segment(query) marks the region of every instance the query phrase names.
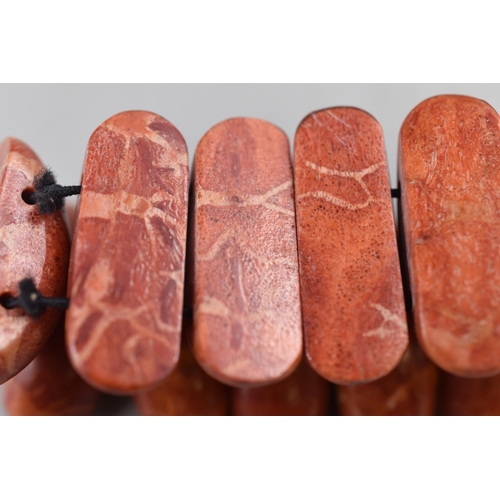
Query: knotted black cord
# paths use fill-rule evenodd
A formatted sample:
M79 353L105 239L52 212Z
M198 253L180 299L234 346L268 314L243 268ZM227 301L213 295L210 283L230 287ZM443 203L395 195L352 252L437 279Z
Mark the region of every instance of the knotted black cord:
M19 281L19 295L16 297L7 297L2 299L1 304L7 309L11 309L19 307L23 309L28 315L34 318L40 317L45 311L47 307L53 307L61 309L67 309L69 306L69 299L61 297L46 297L41 294L36 287L34 281L29 278Z
M50 214L64 206L64 198L68 196L77 195L81 193L81 186L62 186L56 183L54 175L50 169L46 168L34 177L34 190L26 190L22 196L25 202L32 205L37 204L40 214Z

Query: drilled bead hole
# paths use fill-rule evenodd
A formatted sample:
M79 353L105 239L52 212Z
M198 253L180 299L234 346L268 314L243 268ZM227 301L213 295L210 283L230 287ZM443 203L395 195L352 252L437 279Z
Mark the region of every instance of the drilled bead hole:
M11 293L4 293L0 295L0 305L6 309L11 309L14 307L11 303L15 296Z
M23 190L22 194L22 198L24 202L30 205L34 205L36 203L35 196L35 190L32 188L27 188Z

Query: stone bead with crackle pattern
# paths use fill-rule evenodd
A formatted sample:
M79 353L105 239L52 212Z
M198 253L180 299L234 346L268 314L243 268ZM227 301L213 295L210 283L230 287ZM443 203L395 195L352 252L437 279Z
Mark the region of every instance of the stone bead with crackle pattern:
M155 114L142 111L129 111L113 116L96 129L89 141L82 178L82 191L76 217L76 224L70 263L69 294L71 301L66 320L66 337L71 362L77 371L88 383L103 391L116 394L129 394L155 386L174 369L179 358L183 295L189 173L186 143L182 136L170 122Z
M53 297L65 296L69 253L69 239L68 232L61 209L51 214L40 214L36 205L29 205L22 200L22 192L33 187L33 178L45 168L34 152L24 143L14 138L7 138L0 145L0 295L18 296L18 283L25 278L32 278L42 295ZM61 316L62 311L52 308L47 309L40 318L32 319L20 308L8 310L0 306L0 384L11 378L28 365L42 349L49 337L54 331Z
M312 367L326 379L339 384L347 384L373 381L387 374L398 364L409 344L391 198L382 131L377 121L365 112L352 108L332 108L310 114L299 125L295 138L295 180L298 242L303 316L306 355Z
M399 173L402 211L400 219L404 227L406 249L417 336L421 345L431 359L444 370L460 376L479 377L495 375L500 372L500 255L498 243L500 239L500 120L498 114L486 102L470 97L454 95L442 95L421 102L408 116L401 127L399 153Z
M216 125L201 140L197 148L194 167L193 204L193 268L194 324L193 345L196 358L208 373L222 382L235 386L255 386L278 381L291 373L299 362L302 350L302 338L292 170L288 140L283 132L271 124L257 119L235 118Z

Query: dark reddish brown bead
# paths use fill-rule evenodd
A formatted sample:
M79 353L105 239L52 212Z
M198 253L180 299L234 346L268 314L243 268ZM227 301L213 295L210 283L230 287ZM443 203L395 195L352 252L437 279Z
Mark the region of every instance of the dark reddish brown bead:
M142 111L130 111L113 116L96 129L89 141L82 179L82 191L77 212L70 266L69 291L71 302L66 321L67 343L71 362L80 375L94 387L110 393L127 394L150 388L157 384L173 370L179 358L183 294L189 172L186 143L172 123L155 114Z
M239 416L319 416L327 414L329 402L329 392L330 384L318 375L309 367L304 360L295 371L284 380L264 387L233 389L233 414Z
M197 148L194 167L193 204L193 248L194 326L193 345L196 358L208 373L222 382L236 386L254 386L280 380L290 374L298 364L302 353L302 337L292 171L288 140L283 132L271 124L257 119L235 118L216 125L201 140Z
M436 408L438 369L427 357L416 342L411 342L409 347L398 366L390 373L382 378L370 383L351 386L337 386L340 411L342 415L353 416L428 416L434 415Z
M6 383L4 387L4 401L7 412L11 415L89 415L94 412L100 395L98 391L86 384L76 373L68 360L65 347L64 328L64 322L61 321L56 331L36 358L22 371Z
M401 277L382 129L372 116L356 108L332 108L309 114L301 123L296 131L294 153L297 224L302 306L306 355L312 367L327 380L340 384L348 384L372 381L389 373L400 361L408 344L408 337Z
M500 416L500 375L486 378L468 378L460 377L441 371L440 376L439 405L439 414L447 416Z
M474 377L495 375L500 372L500 254L497 247L500 236L500 121L498 114L486 102L466 96L445 95L431 98L418 105L406 118L400 132L399 167L402 212L400 218L404 227L411 289L416 321L416 332L421 345L431 359L443 369L456 375Z
M135 396L135 403L141 415L166 416L219 416L228 415L230 398L229 388L207 375L194 358L190 347L186 343L182 347L178 365L170 375L155 388L150 391ZM183 327L184 331L188 336L188 330L192 329L191 323L185 320Z
M48 214L40 214L36 205L29 205L22 198L23 191L33 189L34 177L45 170L43 164L33 151L24 143L14 138L7 138L0 145L0 294L2 298L17 296L19 292L18 285L21 280L31 277L42 295L53 297L65 296L69 253L69 236L61 210ZM31 318L22 309L18 308L8 310L0 306L0 384L12 377L29 364L41 350L49 337L54 331L61 316L61 311L53 308L47 309L40 318Z

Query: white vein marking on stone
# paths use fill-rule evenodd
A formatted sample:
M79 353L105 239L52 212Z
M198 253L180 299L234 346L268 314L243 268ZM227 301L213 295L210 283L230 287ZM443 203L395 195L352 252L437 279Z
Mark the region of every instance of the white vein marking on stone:
M142 124L144 127L142 132L138 131L137 132L127 133L122 128L110 123L106 123L105 128L112 131L121 136L125 139L125 150L127 154L130 149L132 139L138 137L147 137L150 141L159 145L168 153L175 152L173 147L159 134L148 128L150 124L154 122L157 116L152 116L150 121ZM168 161L168 168L170 168L177 174L180 170L180 166L179 162ZM187 164L187 152L183 155L185 156L184 164ZM161 154L162 158L165 154Z
M335 197L328 193L323 191L317 191L315 192L309 192L301 194L297 199L301 199L307 197L321 198L335 205L351 210L356 210L361 209L366 207L372 203L382 203L383 200L376 199L370 195L368 199L364 203L353 204L346 201L342 199Z
M112 195L100 193L90 190L86 190L82 202L85 217L93 217L113 220L117 211L127 215L135 215L141 217L151 217L155 215L159 216L162 220L166 220L175 226L178 222L176 219L154 206L157 201L163 201L171 195L163 191L155 193L150 199L120 190Z
M240 321L259 321L265 319L273 319L280 322L283 318L276 310L263 310L253 313L242 313L230 310L225 303L213 296L206 296L204 299L195 310L195 316L202 314L214 315L219 317L228 318L231 323L231 318Z
M141 336L145 338L152 338L165 345L169 346L168 341L164 338L153 333L140 322L135 319L144 312L151 312L151 304L144 304L137 308L133 309L129 308L116 310L110 308L106 309L93 304L92 310L101 312L103 313L86 344L79 352L79 357L82 364L89 358L99 343L109 325L120 319L128 321L131 327L135 330L141 332ZM158 329L165 332L175 333L178 329L176 327L157 321L156 314L153 314L157 328ZM80 324L75 330L79 331ZM87 318L83 314L82 317Z
M211 296L207 296L202 303L201 302L195 311L195 314L209 314L224 317L229 317L231 314L231 312L224 302L221 301L215 297Z
M378 169L386 164L386 161L381 161L374 164L361 170L357 171L340 171L335 169L331 169L314 163L313 162L305 161L306 166L325 174L330 175L342 177L352 178L359 182L363 177L378 170Z
M334 119L344 125L345 127L350 128L351 128L351 126L333 113L331 110L327 110L326 113Z
M300 195L298 199L308 196L323 198L334 204L353 210L364 208L373 202L383 202L375 198L374 198L363 180L363 177L376 171L387 162L384 161L378 162L359 171L340 171L335 169L331 169L306 160L305 165L322 174L354 179L360 185L362 189L369 198L364 203L354 204L348 202L323 191L311 192Z
M312 113L311 116L311 117L315 122L318 126L322 126L322 123L321 123L316 115L316 113Z
M276 205L269 203L266 202L261 205L271 210L291 216L295 216L294 212L292 211Z
M199 255L198 259L201 261L210 261L214 259L218 253L220 249L233 234L233 229L228 229L220 235L214 243L208 250L208 251L203 254Z
M196 200L197 208L207 205L218 206L236 206L240 207L257 206L261 206L291 216L295 216L294 212L267 202L271 197L292 186L292 180L283 183L273 188L262 194L256 195L228 195L220 192L207 190L199 188Z
M6 168L8 167L20 171L25 174L27 181L31 182L32 179L41 168L42 166L38 160L34 159L30 159L15 151L10 151L7 156L8 162Z
M376 336L383 337L391 333L385 326L387 322L391 322L398 326L400 334L404 335L407 327L401 317L391 312L391 311L379 304L370 303L370 307L376 309L382 316L383 320L380 326L377 328L364 333L363 336L368 337Z

